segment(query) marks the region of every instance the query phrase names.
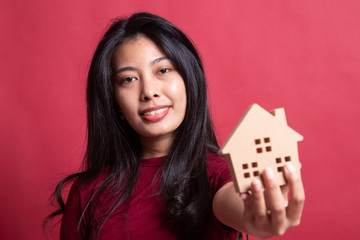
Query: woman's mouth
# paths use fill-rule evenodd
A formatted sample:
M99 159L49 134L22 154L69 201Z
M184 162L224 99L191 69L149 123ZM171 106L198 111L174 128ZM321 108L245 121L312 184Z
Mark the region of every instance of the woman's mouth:
M158 121L165 117L167 114L169 110L170 106L165 106L167 107L159 107L147 109L143 111L140 115L145 119L148 121Z

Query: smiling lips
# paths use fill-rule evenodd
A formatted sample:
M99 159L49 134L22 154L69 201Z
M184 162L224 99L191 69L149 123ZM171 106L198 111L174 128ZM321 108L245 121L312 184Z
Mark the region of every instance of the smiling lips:
M158 121L165 117L167 114L169 110L170 106L157 106L159 107L151 108L147 109L143 111L140 115L145 119L148 121Z

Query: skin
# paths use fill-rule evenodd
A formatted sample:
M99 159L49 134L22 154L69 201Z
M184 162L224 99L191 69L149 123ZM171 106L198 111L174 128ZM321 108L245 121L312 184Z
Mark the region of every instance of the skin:
M238 230L260 239L283 235L289 229L299 225L304 204L305 196L301 176L296 173L292 164L288 163L285 167L285 175L288 185L281 187L275 181L274 174L270 168L264 169L263 176L265 189L262 189L261 184L259 180L253 180L250 193L240 195L236 193L232 182L225 185L216 193L213 202L213 210L215 215L221 222Z
M128 39L118 47L113 59L113 67L115 74L114 82L115 96L120 108L129 124L139 134L143 149L143 158L148 158L168 155L174 132L184 119L186 108L186 91L184 81L171 62L161 50L147 37L140 35L133 38ZM288 184L282 187L277 184L271 169L265 169L263 175L265 190L258 180L253 180L250 193L240 195L236 193L232 182L226 184L218 190L213 200L213 210L215 215L220 222L237 230L261 239L284 234L289 229L299 225L305 198L301 177L291 164L287 164L284 171ZM143 113L153 110L158 110L159 106L166 111L148 116Z
M172 63L160 49L150 39L143 35L140 35L133 38L128 39L120 45L115 53L113 60L113 68L115 72L114 85L115 93L115 97L126 120L135 131L139 134L143 149L143 158L149 158L163 156L167 155L175 132L184 119L186 108L186 91L184 82L181 76L174 67ZM156 114L153 116L145 116L145 112L149 113L153 110L167 109L165 112Z

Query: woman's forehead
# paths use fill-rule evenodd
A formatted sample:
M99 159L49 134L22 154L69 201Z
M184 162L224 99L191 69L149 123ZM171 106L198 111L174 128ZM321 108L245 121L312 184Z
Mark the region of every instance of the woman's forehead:
M126 64L131 64L134 62L144 61L150 64L156 59L169 59L167 56L151 39L144 35L140 35L135 37L129 38L119 45L114 54L112 59L114 66Z

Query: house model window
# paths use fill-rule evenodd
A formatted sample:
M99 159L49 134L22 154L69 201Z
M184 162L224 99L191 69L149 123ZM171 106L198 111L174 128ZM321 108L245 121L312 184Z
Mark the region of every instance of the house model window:
M262 139L259 139L261 138L255 139L256 151L257 153L270 152L272 151L272 148L270 144L270 137L266 137Z
M273 170L278 183L281 185L287 184L283 173L285 164L291 161L298 172L301 166L299 160L297 142L303 140L302 136L287 125L285 113L283 108L276 109L270 113L256 104L252 104L249 108L221 149L220 153L226 155L236 191L239 192L247 192L250 188L251 182L256 178L261 179L261 174L266 167L271 167Z

